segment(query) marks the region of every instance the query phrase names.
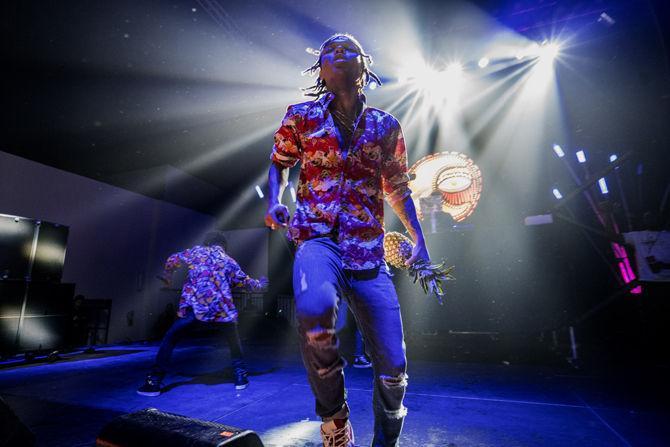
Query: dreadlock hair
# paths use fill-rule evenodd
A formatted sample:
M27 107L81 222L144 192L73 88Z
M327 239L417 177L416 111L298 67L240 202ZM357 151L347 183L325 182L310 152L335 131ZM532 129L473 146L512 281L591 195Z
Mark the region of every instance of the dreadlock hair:
M359 89L362 90L373 79L378 85L382 85L380 78L369 68L373 63L372 57L365 53L361 45L355 37L347 33L336 33L322 43L318 51L313 51L313 54L317 55L317 59L314 64L302 72L302 74L309 74L311 77L316 72L321 69L321 55L325 46L334 40L340 38L346 38L352 41L358 49L363 61L363 72L359 82ZM328 91L325 81L319 77L313 86L301 89L305 96L318 97L322 95Z
M203 245L208 246L219 246L225 250L227 250L227 240L223 232L217 231L212 231L207 233L204 237L203 241Z

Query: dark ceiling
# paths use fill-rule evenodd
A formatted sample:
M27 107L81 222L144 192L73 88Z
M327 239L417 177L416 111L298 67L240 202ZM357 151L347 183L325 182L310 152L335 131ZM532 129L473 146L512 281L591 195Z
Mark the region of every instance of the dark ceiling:
M333 31L322 24L337 7L352 15L352 7L340 2L315 2L324 15L316 18L302 12L295 2L278 5L272 2L121 1L9 2L2 7L3 75L3 122L0 149L59 168L161 198L165 192L148 180L154 168L169 164L213 185L215 193L205 197L180 198L180 204L214 214L229 201L251 187L250 183L265 172L272 139L272 126L278 124L287 103L301 100L297 88L308 82L298 74L310 59L299 48L293 52L291 31L316 43ZM526 1L473 1L503 25L534 39L559 26L574 31L583 55L607 45L617 48L590 69L601 72L622 71L622 76L610 76L609 82L623 84L607 86L623 96L608 98L613 105L634 110L630 129L622 130L617 140L648 149L652 158L667 151L669 116L667 6L666 2L603 1ZM606 143L608 130L599 131L598 111L612 104L594 104L569 85L563 85L564 94L572 96L573 135L592 133L594 145ZM447 13L443 2L409 2L428 43L444 32L459 33L459 29L441 30L440 16ZM267 24L252 30L242 26L256 16ZM291 91L285 69L294 70L299 83ZM603 24L599 17L604 10L617 20L614 25ZM267 52L283 58L281 69L275 70ZM598 33L582 32L594 26L603 26ZM218 45L226 51L215 52Z

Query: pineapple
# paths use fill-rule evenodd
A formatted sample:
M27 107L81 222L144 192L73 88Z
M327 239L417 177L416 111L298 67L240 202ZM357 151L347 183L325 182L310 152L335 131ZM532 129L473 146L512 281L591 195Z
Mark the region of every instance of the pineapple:
M406 237L400 233L396 232L390 232L385 234L383 243L385 252L385 259L387 263L396 268L405 269L408 267L404 264L411 256L413 248L412 242Z
M418 260L408 267L405 263L411 256L414 245L407 237L397 232L390 232L385 234L384 241L385 259L387 263L394 267L401 269L407 269L410 276L414 277L414 282L419 281L425 293L431 292L436 295L440 304L444 304L442 300L444 293L442 282L455 279L451 273L454 269L454 266L447 267L444 260L438 264L431 264L425 260Z

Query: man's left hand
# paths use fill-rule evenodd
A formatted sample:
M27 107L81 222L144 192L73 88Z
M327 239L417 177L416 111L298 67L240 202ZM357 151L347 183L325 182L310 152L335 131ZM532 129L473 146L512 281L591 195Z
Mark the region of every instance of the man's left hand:
M417 261L422 259L428 262L430 262L428 251L424 241L421 241L414 246L411 257L406 261L406 266L409 267Z

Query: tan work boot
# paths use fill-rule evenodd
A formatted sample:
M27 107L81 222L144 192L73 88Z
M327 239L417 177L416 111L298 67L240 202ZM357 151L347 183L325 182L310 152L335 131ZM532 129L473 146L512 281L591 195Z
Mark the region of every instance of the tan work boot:
M324 447L355 447L353 429L348 418L342 427L338 428L338 424L333 420L328 421L321 424L321 435Z

